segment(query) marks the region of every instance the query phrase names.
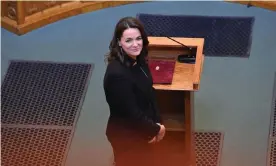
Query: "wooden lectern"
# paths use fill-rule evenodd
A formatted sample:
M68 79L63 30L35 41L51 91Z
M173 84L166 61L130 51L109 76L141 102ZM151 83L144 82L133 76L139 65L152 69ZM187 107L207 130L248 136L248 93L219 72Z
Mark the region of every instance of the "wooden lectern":
M157 102L160 109L161 115L164 121L164 124L167 130L165 138L160 143L163 148L159 149L158 153L163 153L164 157L162 160L162 165L183 166L196 166L194 134L194 112L193 107L194 103L194 91L199 90L200 80L204 59L203 51L204 39L202 38L184 38L174 37L174 39L183 44L190 47L195 47L197 48L195 64L181 63L177 61L177 55L185 53L187 49L166 37L153 37L149 36L149 59L173 59L176 61L172 84L154 84L154 88L156 89L157 98Z

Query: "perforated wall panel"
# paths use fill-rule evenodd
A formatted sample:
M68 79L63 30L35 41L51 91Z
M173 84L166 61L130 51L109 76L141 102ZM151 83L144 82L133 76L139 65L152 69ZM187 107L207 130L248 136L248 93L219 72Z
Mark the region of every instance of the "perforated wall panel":
M273 118L272 122L271 126L272 124L271 128L272 126L271 131L271 137L275 137L276 135L276 98L274 98L274 104L273 102L274 107L272 113L273 113L272 115L273 117L271 118Z
M270 139L269 143L269 147L268 160L267 165L270 166L276 166L276 140L274 139Z
M6 127L1 128L2 146L1 145L2 163L3 166L61 166L64 158L64 154L66 151L69 140L70 139L71 131L70 129L66 130L62 129L52 129L30 128L24 128L14 127L12 128Z
M2 124L16 124L49 125L72 126L74 122L76 114L83 96L87 80L91 67L89 64L77 64L55 63L24 61L13 61L10 65L2 85L2 117L1 115Z
M196 162L197 166L219 166L220 164L220 159L222 147L223 137L223 133L219 132L207 132L203 131L201 132L196 132L195 135L195 144L196 158Z
M270 130L269 143L267 157L267 166L276 166L276 74L275 72L274 81L273 97L272 100L272 108L271 115Z
M270 137L272 138L276 137L276 72L275 75L274 85L273 94L272 105L271 118L271 122L270 133Z
M1 97L1 140L2 146L1 151L2 157L2 161L1 165L6 166L60 166L64 165L66 157L73 135L87 88L88 84L94 65L90 64L62 63L43 62L31 61L11 61L10 65L3 81L1 89L2 96Z
M200 16L178 15L169 15L149 14L141 13L136 16L144 24L147 34L151 36L163 36L176 37L199 38L205 38L204 49L204 54L207 56L221 56L244 57L249 57L252 39L252 32L254 21L254 17L233 17L211 16Z

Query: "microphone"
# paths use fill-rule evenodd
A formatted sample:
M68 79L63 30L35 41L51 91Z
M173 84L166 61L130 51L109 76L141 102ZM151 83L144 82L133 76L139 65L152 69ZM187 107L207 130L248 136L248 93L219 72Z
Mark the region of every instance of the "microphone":
M180 63L187 63L194 64L196 59L196 55L197 49L195 48L189 47L178 41L168 36L164 35L162 35L169 39L179 44L185 48L189 50L189 53L186 53L178 55L178 57L177 58Z
M163 36L179 44L185 48L189 50L187 51L190 53L184 53L177 56L177 58L178 62L183 63L185 63L194 64L196 60L196 56L197 48L189 47L178 41L162 33L157 33L157 35L152 35L154 34L153 32L149 32L149 35L152 36ZM163 28L159 27L157 28L161 29Z

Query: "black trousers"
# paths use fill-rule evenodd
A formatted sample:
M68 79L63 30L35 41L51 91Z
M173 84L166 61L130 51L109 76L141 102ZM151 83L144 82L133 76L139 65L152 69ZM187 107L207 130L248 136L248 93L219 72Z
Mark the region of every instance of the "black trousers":
M137 139L131 134L127 134L122 137L115 136L111 137L112 136L108 137L109 141L112 146L116 164L116 166L171 166L169 165L178 166L183 166L187 165L185 158L185 145L183 140L185 140L185 134L181 132L171 132L167 131L165 136L163 140L157 143L153 144L148 144L146 140Z
M160 155L158 158L157 146L159 145L155 144L148 144L147 142L143 141L135 141L132 139L126 140L128 139L120 139L122 140L113 141L115 140L109 142L111 143L113 149L114 159L115 166L153 166L157 165L157 164L160 159Z
M121 141L110 141L113 149L115 166L167 166L171 165L176 166L183 166L187 164L185 161L185 146L183 141L184 139L184 134L174 133L169 133L169 131L162 141L154 144L149 144L145 141L142 141L130 139L118 139Z

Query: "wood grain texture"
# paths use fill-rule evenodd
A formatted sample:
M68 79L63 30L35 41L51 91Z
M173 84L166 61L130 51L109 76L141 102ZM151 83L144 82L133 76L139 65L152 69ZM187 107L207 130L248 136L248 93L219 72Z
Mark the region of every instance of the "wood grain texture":
M17 24L20 25L24 23L25 19L25 7L24 9L25 2L23 1L17 1Z
M73 16L107 8L129 4L136 3L147 2L151 1L38 1L31 2L27 1L22 3L20 2L18 3L14 1L3 1L1 7L1 14L2 18L7 17L2 23L2 27L10 31L19 35L22 35L31 31L42 27L60 20ZM237 3L245 5L249 5L266 9L276 11L276 1L241 1L223 0L226 2ZM14 20L17 22L16 27L9 21L6 19Z
M7 17L2 23L2 27L18 35L22 35L27 33L31 31L66 18L77 15L104 9L112 7L124 5L128 4L146 2L151 2L149 1L32 1L25 1L22 3L20 2L18 3L14 1L3 1L1 7L1 14L2 18ZM226 2L237 3L245 5L249 5L266 9L276 11L276 1L241 1L223 0ZM10 20L15 20L17 23L15 27L14 26Z
M157 104L162 118L167 131L185 131L184 120L185 116L184 107L183 99L185 98L185 92L183 91L177 91L161 90L157 90L156 92Z
M124 5L141 2L144 1L77 1L57 2L53 1L49 2L45 1L36 2L38 1L33 2L29 1L31 2L17 3L25 5L17 9L17 5L12 8L10 7L7 9L3 10L3 7L7 8L9 3L5 3L1 6L3 11L2 14L2 27L18 35L22 35L34 30L55 22L74 16L107 8ZM10 24L12 19L18 23L16 25ZM8 18L8 11L16 16L11 17L11 13ZM17 16L21 16L18 19ZM5 18L3 22L4 16Z
M252 1L254 0L247 1L243 1L229 0L225 0L226 2L237 3L239 4L252 6L262 8L269 10L276 11L276 1L263 1L265 0L259 1Z
M166 131L185 131L185 126L183 122L184 122L184 113L183 115L181 114L173 114L167 113L169 114L164 114L162 115L163 121L164 126L166 126Z
M1 10L3 10L2 17L5 16L3 17L8 17L9 19L14 20L16 21L17 19L17 14L18 16L17 12L18 8L17 10L17 2L15 1L1 1Z
M1 18L1 27L5 28L7 30L16 34L19 34L17 26L17 22L14 20L8 18L8 17L5 16Z
M161 84L154 84L154 88L157 89L157 98L158 104L160 111L164 124L169 132L185 133L183 141L183 145L185 146L185 151L183 154L183 159L180 160L186 163L182 165L192 166L196 166L195 151L195 142L193 134L194 132L194 91L198 90L199 88L204 59L203 51L204 39L200 38L186 38L174 37L173 39L187 46L197 48L196 57L196 63L194 64L181 63L176 60L179 54L183 54L186 49L179 44L165 37L155 37L149 36L149 58L157 59L161 59L172 60L176 61L172 84L167 85ZM171 142L169 143L173 144L176 142Z
M196 166L196 158L195 149L195 145L194 132L195 134L194 125L194 92L190 92L192 91L185 93L184 103L185 105L185 119L184 123L185 129L185 144L186 156L187 165L192 166Z
M155 89L170 90L186 90L193 91L199 89L200 80L203 66L204 58L203 51L204 39L200 38L186 38L174 37L174 39L182 43L187 46L193 47L197 47L196 59L196 63L194 64L181 63L176 61L172 84L167 85L161 84L154 84ZM184 48L179 44L165 37L151 37L150 35L149 40L150 44L149 45L149 57L155 57L159 56L160 59L167 59L163 57L167 57L170 59L176 59L179 54L186 52Z

